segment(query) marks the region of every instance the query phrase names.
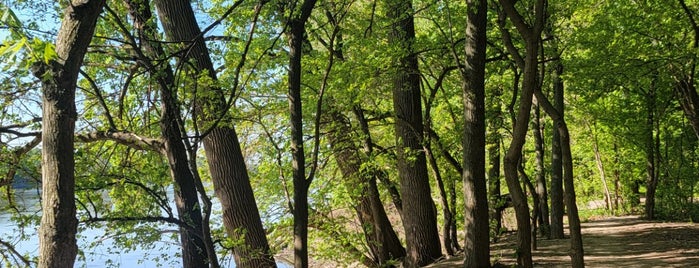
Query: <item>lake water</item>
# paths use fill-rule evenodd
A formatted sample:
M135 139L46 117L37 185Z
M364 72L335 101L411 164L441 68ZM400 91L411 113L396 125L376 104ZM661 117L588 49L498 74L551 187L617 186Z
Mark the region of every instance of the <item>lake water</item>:
M107 234L105 228L88 228L81 224L78 236L78 248L83 250L84 257L76 260L75 267L100 268L109 266L114 267L181 267L179 240L176 236L162 235L162 240L151 244L151 249L142 249L131 251L122 251L115 247L114 236ZM20 229L11 221L9 212L0 212L0 240L14 244L16 250L23 254L33 257L38 256L38 225ZM37 189L18 189L16 193L15 201L20 205L36 212L39 207ZM235 267L231 257L219 260L222 267ZM176 228L164 225L163 232L170 232ZM28 240L20 240L18 236L23 231ZM292 267L284 263L278 263L279 267ZM6 267L4 263L0 260L0 267ZM93 247L88 246L95 243ZM0 250L5 250L1 246Z

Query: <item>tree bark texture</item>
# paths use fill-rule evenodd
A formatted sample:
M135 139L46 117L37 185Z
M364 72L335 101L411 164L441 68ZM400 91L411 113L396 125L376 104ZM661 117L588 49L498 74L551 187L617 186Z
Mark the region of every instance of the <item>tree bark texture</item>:
M538 101L539 100L542 107L553 120L561 139L561 144L562 160L565 176L563 181L565 189L565 204L568 210L568 223L569 227L571 248L570 252L571 260L571 267L580 268L584 267L584 252L581 231L581 226L577 208L574 184L573 163L570 145L570 140L569 131L564 117L548 100L541 90L537 90L535 93Z
M502 30L508 51L515 60L517 64L523 71L523 78L521 91L519 99L519 106L512 134L512 139L504 160L504 173L513 202L517 221L517 247L518 265L525 267L532 267L531 242L531 226L527 201L518 178L518 166L521 159L521 154L528 129L534 91L539 87L538 76L538 55L541 35L546 18L545 14L546 0L537 0L534 5L534 20L532 24L528 24L517 10L513 0L499 0L502 9L524 40L525 44L525 56L521 55L514 46L507 30ZM500 21L501 27L504 27L504 22Z
M391 32L389 36L389 44L399 47L401 52L394 64L393 85L393 104L395 116L395 127L397 142L398 173L400 178L400 189L403 202L403 223L406 234L407 255L404 262L406 267L414 267L423 266L433 262L441 256L441 247L438 234L436 213L434 203L431 197L431 191L427 172L426 159L422 144L423 136L423 127L421 101L420 78L417 57L414 53L412 46L415 36L412 5L410 1L402 0L386 0L388 18L391 22Z
M553 131L552 136L551 170L552 170L550 187L551 209L551 220L550 224L551 232L551 238L560 239L564 239L564 230L563 219L565 212L563 200L563 168L560 135L558 131ZM563 66L558 60L554 62L554 70L552 78L553 82L554 100L554 106L564 117L564 85L561 77L563 73Z
M374 172L362 172L361 168L363 160L359 149L346 133L351 133L350 121L331 106L326 113L332 125L329 126L328 138L335 158L349 188L361 187L355 202L355 209L364 232L373 260L377 266L386 265L388 261L402 259L406 253L386 214L378 190Z
M649 89L646 93L646 107L647 111L646 120L645 143L646 163L646 188L645 211L645 217L650 220L655 219L655 194L658 181L658 178L656 174L656 154L658 153L655 149L655 137L654 133L655 129L656 121L655 115L656 111L656 104L655 79L654 77Z
M534 119L532 120L533 126L532 124L533 133L535 140L536 162L536 178L535 193L539 202L538 206L536 206L538 211L538 218L539 230L542 236L550 239L550 226L549 217L548 196L546 184L546 180L544 162L545 154L544 150L543 125L540 113L540 109L538 104L535 104L534 111Z
M229 237L243 246L234 247L233 252L237 267L275 267L276 265L269 249L269 245L263 228L236 132L227 115L228 110L223 90L213 85L205 85L198 96L206 96L196 101L196 111L200 125L204 128L209 130L203 141L215 192L221 203L223 212L223 222ZM191 62L197 72L202 75L208 75L212 80L216 80L216 74L205 43L189 0L154 0L161 22L168 40L185 46L187 52L181 60ZM221 117L224 124L215 124Z
M180 123L180 111L177 100L174 74L169 64L162 64L157 67L149 57L156 59L163 59L167 57L160 43L152 40L157 40L156 33L157 29L151 13L150 2L142 0L126 0L128 9L138 33L140 44L144 51L141 52L144 62L156 81L158 85L162 100L160 126L164 144L163 153L168 160L170 174L174 181L176 206L180 220L189 226L180 226L180 238L182 250L183 267L206 267L211 263L214 267L218 267L213 244L205 245L205 238L201 208L193 174L189 167L189 162L187 151L183 142Z
M74 163L74 139L75 121L77 116L75 104L75 92L80 68L94 33L97 20L105 3L105 0L91 0L87 1L74 1L65 9L64 16L55 44L57 58L46 65L37 66L35 73L42 81L43 98L42 103L43 114L42 123L42 214L39 232L39 254L38 267L42 268L57 267L73 267L77 252L76 238L77 228L76 207L74 197L75 190Z
M294 228L294 266L297 268L307 268L309 265L308 254L308 191L312 178L306 178L305 169L305 156L303 134L303 121L301 92L302 56L303 52L302 49L305 31L305 24L309 17L311 12L315 5L316 0L304 0L300 8L300 13L289 19L288 24L287 36L289 47L288 98L290 117L291 144L293 179L294 188L293 193L294 204L293 208Z
M464 129L462 144L464 150L462 162L463 169L462 178L464 186L464 219L466 236L464 246L464 267L490 267L489 230L488 202L486 176L485 141L486 128L485 121L485 79L486 45L487 0L468 0L468 4L465 50L466 57L464 62L462 88L464 107Z
M600 179L601 179L604 191L605 204L608 210L613 213L614 211L614 205L612 201L611 195L607 181L606 173L602 159L602 156L599 148L599 144L596 133L592 126L588 126L591 132L593 140L593 151L595 155L595 160L598 171L600 174Z
M499 130L502 124L502 115L500 103L500 99L502 94L501 90L497 89L493 94L489 108L489 114L491 114L487 123L487 128L488 132L486 139L486 146L488 154L489 168L487 172L490 216L490 220L494 220L495 224L494 228L496 236L492 241L496 241L497 236L502 228L502 210L499 208L503 205L500 200L501 190L500 172L501 166L501 147L500 149L501 136Z

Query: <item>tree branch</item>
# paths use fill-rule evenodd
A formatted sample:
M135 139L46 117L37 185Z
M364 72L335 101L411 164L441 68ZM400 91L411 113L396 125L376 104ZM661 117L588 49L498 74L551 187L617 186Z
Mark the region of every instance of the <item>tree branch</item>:
M165 145L161 139L157 139L139 136L130 132L112 131L95 131L97 132L85 133L76 135L76 141L83 142L90 142L110 140L137 150L141 150L154 151L162 154L165 149Z

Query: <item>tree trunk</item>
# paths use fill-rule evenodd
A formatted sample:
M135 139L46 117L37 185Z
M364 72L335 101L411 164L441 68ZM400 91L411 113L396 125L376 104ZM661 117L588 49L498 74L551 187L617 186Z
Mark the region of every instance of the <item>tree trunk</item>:
M182 251L183 267L205 267L211 263L213 267L218 267L218 263L211 237L205 238L202 215L193 173L190 169L188 155L183 140L180 123L180 111L177 100L174 74L169 64L155 65L150 57L157 59L167 58L160 42L142 40L156 40L156 26L151 13L150 3L146 1L130 1L126 0L130 16L134 21L134 26L138 31L142 46L145 51L139 52L142 59L148 70L156 80L159 87L162 100L162 107L160 125L165 147L163 153L168 160L169 169L175 185L175 199L179 219L190 226L180 226L180 236ZM205 245L205 240L210 243Z
M196 112L199 125L207 131L203 141L215 192L221 203L223 212L223 222L229 237L241 245L234 248L233 253L237 267L276 267L275 263L269 247L261 221L238 139L232 124L218 125L218 121L227 122L231 120L227 115L228 108L222 90L212 85L206 85L198 96L206 96L196 101ZM155 5L168 40L178 44L183 44L189 47L187 57L182 61L191 61L195 71L203 75L207 75L216 82L216 74L205 43L189 1L183 0L154 0Z
M531 192L533 205L531 220L531 246L532 250L537 250L537 220L541 217L539 208L541 199L536 195L536 190L535 186L531 183L531 179L526 173L523 165L521 160L518 166L518 170L524 185L524 191L526 197L526 190L530 190L528 191Z
M289 50L288 93L290 119L291 145L294 194L294 205L293 209L294 223L294 266L297 268L306 268L309 266L308 255L308 191L312 178L306 178L305 169L305 153L303 143L303 121L301 91L302 55L302 49L305 31L305 24L317 0L304 0L301 6L300 13L294 17L288 20L289 28L286 34L288 38Z
M464 152L462 161L463 169L462 177L464 186L464 215L466 236L464 246L464 267L490 267L488 200L486 179L485 142L486 131L485 120L485 80L486 46L487 0L468 0L467 18L464 68L462 68L462 90L464 106L464 129L462 144Z
M433 262L441 256L441 249L438 232L435 207L432 199L425 157L422 144L423 130L420 82L417 57L413 50L412 46L415 36L412 5L410 1L404 0L387 0L387 17L392 22L389 43L399 48L401 52L393 66L397 66L393 75L393 104L395 115L395 121L397 161L401 195L403 202L403 223L406 234L407 255L405 261L405 267L411 267L423 266Z
M85 54L93 36L97 20L104 4L105 0L91 0L87 1L74 1L65 9L64 16L55 44L57 57L48 64L40 63L36 65L35 74L42 82L43 97L42 102L43 115L42 120L42 214L39 232L39 251L38 268L56 267L73 267L77 252L76 238L77 224L75 199L74 154L74 133L76 116L75 94L78 75Z
M651 220L655 218L655 195L658 179L656 173L656 161L655 138L654 133L656 121L655 114L656 99L655 96L655 76L654 78L648 92L646 94L646 105L647 111L645 141L646 164L647 178L646 183L645 216L647 219Z
M506 44L507 49L518 65L523 71L523 78L522 87L519 99L519 109L516 116L513 120L514 124L511 143L504 160L504 168L505 176L512 199L517 221L517 264L526 268L533 267L531 251L531 238L530 234L531 228L527 200L518 179L518 166L521 159L522 148L525 142L528 129L534 91L539 87L538 75L538 55L542 31L546 18L545 14L546 0L537 0L534 6L534 22L531 26L525 22L521 14L517 11L514 1L508 0L498 0L504 12L499 21ZM525 41L525 54L523 57L513 44L508 32L505 28L504 15L505 13Z
M617 144L615 140L613 147L614 153L615 154L614 161L614 207L616 210L620 210L620 207L623 203L621 193L621 180L620 161L620 157ZM616 216L616 211L615 214Z
M563 200L563 168L560 135L558 131L553 131L552 138L551 186L550 190L551 204L551 220L550 224L551 232L551 237L555 239L564 239L564 230L563 219L565 212ZM552 74L554 98L554 106L564 117L564 85L561 77L563 74L563 66L560 60L554 60L554 70ZM555 47L553 53L558 53Z
M565 204L568 209L568 217L571 248L570 252L571 260L571 267L580 268L584 267L584 254L580 222L576 201L574 185L574 181L572 155L570 147L570 141L569 132L564 117L555 108L541 91L537 90L535 93L537 98L549 116L553 119L561 138L561 150L563 159L565 195Z
M697 56L693 54L689 62L689 67L690 73L678 75L675 91L678 96L680 104L683 110L685 116L688 120L695 134L699 139L699 95L696 90L695 84L695 76ZM693 35L693 48L696 50L699 46L699 25L694 16L695 13L688 7L684 0L678 0L691 24Z
M492 240L497 242L497 237L500 233L502 228L502 214L500 197L501 193L500 170L500 157L501 159L500 147L501 137L499 133L499 130L502 123L500 101L502 93L498 88L494 93L490 105L490 121L487 125L489 133L486 138L488 155L489 159L490 167L488 171L488 184L490 215L490 219L495 221L494 232L496 236Z
M442 204L442 211L444 219L443 221L442 242L448 255L451 256L455 255L455 250L451 247L452 243L451 238L451 230L453 221L453 216L450 209L449 204L448 198L445 187L443 179L430 145L429 146L429 142L425 147L425 152L428 164L433 172L435 179L437 183L438 189L440 196L440 200Z
M607 209L611 212L615 211L612 203L611 194L608 185L604 165L602 161L602 157L600 152L599 147L597 136L593 128L588 124L588 128L589 128L592 135L593 141L593 150L595 157L596 165L600 174L600 178L602 182L605 196L605 202Z
M534 112L535 117L532 121L533 125L532 127L535 140L536 162L536 181L535 192L533 192L538 197L539 205L535 206L538 211L537 215L538 215L539 230L541 235L549 239L551 238L550 229L549 217L548 196L546 186L546 180L544 162L545 155L544 148L544 143L542 131L543 127L539 105L535 103Z
M367 240L367 244L377 265L385 265L391 260L402 259L405 255L405 251L387 216L377 188L374 172L361 172L362 161L359 150L353 141L346 134L352 132L348 121L331 105L326 113L332 123L329 127L328 136L329 142L339 167L348 186L352 188L359 186L362 190L356 198L355 208Z
M395 184L388 177L385 171L377 169L373 169L374 176L386 189L389 193L393 204L402 220L402 200L399 192ZM352 109L359 122L360 128L364 136L362 143L363 150L368 154L373 154L373 148L371 136L367 120L361 107L360 106L356 106Z

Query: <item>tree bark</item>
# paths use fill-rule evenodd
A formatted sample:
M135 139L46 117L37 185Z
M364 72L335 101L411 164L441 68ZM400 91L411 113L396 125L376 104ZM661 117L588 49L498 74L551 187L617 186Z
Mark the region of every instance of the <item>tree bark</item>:
M388 264L390 260L402 259L405 255L405 251L388 218L380 198L375 177L375 172L361 172L362 160L359 149L355 144L346 134L352 132L348 120L331 106L326 113L333 123L329 127L328 138L339 167L350 189L358 186L363 189L356 198L355 208L367 240L367 244L374 258L374 262L379 266Z
M551 220L550 224L551 232L551 237L555 239L564 239L564 230L563 219L565 212L563 197L563 168L560 135L558 131L553 131L552 137L551 170L552 170L550 187L551 211ZM559 59L554 62L552 78L554 97L554 106L564 117L564 85L561 77L563 74L563 66ZM555 46L553 53L558 53L557 49Z
M568 209L568 222L569 227L571 248L570 252L571 260L571 267L580 268L584 267L584 254L580 222L576 201L574 186L574 181L572 155L570 147L570 141L569 132L567 125L563 116L548 100L541 90L537 90L535 93L538 100L548 115L553 119L561 139L561 150L563 159L565 195L565 204Z
M197 94L201 99L196 100L196 106L197 122L207 130L206 135L203 140L206 155L215 192L221 203L223 212L223 222L229 237L242 245L232 249L237 267L275 267L276 265L269 249L269 245L261 221L238 139L237 134L227 115L228 108L222 89L210 84L202 87L204 92ZM195 18L190 2L186 0L154 0L156 8L167 38L170 42L186 45L188 52L181 61L191 61L192 65L199 74L206 75L214 81L218 80L200 29ZM227 124L218 124L219 121Z
M294 226L294 266L297 268L306 268L309 266L308 255L308 191L312 178L306 178L305 165L305 156L303 134L303 121L301 91L302 56L303 52L302 49L305 31L305 24L310 16L311 12L315 5L316 0L304 0L300 8L300 14L296 15L288 20L289 28L286 33L288 40L289 47L288 98L290 117L291 145L294 194L294 204L293 208Z
M175 184L175 199L179 219L188 224L191 228L180 227L180 236L182 251L183 267L205 267L210 264L214 267L218 267L217 257L209 234L204 234L204 224L209 224L203 222L201 208L195 182L194 171L190 169L187 151L183 142L180 110L177 101L175 81L173 72L169 64L161 64L158 69L149 57L160 59L166 58L164 50L156 38L156 25L152 18L150 3L148 1L126 0L129 12L134 21L134 27L138 30L141 47L145 50L140 55L148 69L156 80L160 90L162 106L160 123L161 133L165 145L162 152L167 158L171 176ZM208 242L205 246L205 240Z
M595 155L595 159L596 165L600 174L600 178L602 182L603 186L605 200L605 204L608 210L613 213L614 211L614 206L612 202L611 195L610 191L608 186L607 179L601 154L599 147L597 136L594 129L588 123L588 127L592 135L593 141L593 151Z
M387 17L392 23L390 27L389 44L399 47L401 52L393 66L397 66L393 75L393 104L395 115L395 127L397 143L396 147L401 196L403 201L403 223L406 234L407 255L404 263L406 267L424 266L433 262L441 256L441 249L438 232L435 207L432 199L424 151L422 149L423 129L420 82L417 57L412 47L415 36L412 3L407 0L387 0Z
M534 118L532 122L533 135L535 139L536 163L536 184L534 194L536 194L538 201L538 206L535 206L538 211L538 217L539 230L542 236L546 237L549 240L551 236L550 231L549 214L548 199L544 162L544 143L542 131L543 127L539 105L535 103L534 112Z
M658 153L655 149L655 138L654 133L656 121L655 114L656 107L655 76L652 81L649 89L646 93L646 107L647 111L646 120L645 143L646 163L646 169L647 173L646 182L645 217L650 220L655 219L655 195L658 178L656 174L656 154Z
M488 200L487 192L485 150L486 129L485 122L485 80L486 46L487 0L470 0L466 2L468 6L467 16L465 54L464 68L462 68L462 90L464 106L464 130L462 145L464 150L462 163L463 169L462 177L464 186L464 216L466 236L464 246L464 267L490 267Z
M497 236L499 235L502 228L502 210L500 209L501 203L500 197L501 193L500 168L501 156L500 148L501 136L499 130L502 124L500 101L502 93L498 88L494 93L490 105L490 122L488 122L487 126L489 133L486 138L488 155L489 159L490 167L488 170L488 182L490 217L490 219L495 221L494 232L496 236L492 241L497 241Z
M546 19L545 14L546 0L537 0L534 6L534 23L529 25L517 10L513 0L498 0L503 10L525 41L525 56L522 57L512 43L508 32L504 27L504 20L499 20L508 51L523 71L523 79L521 92L519 100L519 107L514 124L511 143L504 160L504 171L510 194L512 198L516 216L518 229L517 240L518 265L525 267L532 267L531 242L530 233L531 229L529 211L526 198L518 179L518 167L529 124L530 113L534 91L539 87L538 76L538 56L541 34Z
M76 117L75 96L78 75L85 54L93 36L97 20L105 3L105 0L90 0L88 1L70 1L70 5L65 9L64 16L56 41L57 58L47 64L41 63L35 67L35 74L42 82L43 97L42 102L43 115L42 122L42 214L39 232L39 253L38 268L56 267L73 267L77 252L76 238L77 228L76 207L74 197L75 190L74 159L74 134Z
M694 53L690 58L689 65L690 73L678 75L675 91L678 96L680 104L683 110L685 116L688 120L695 134L699 139L699 95L696 90L695 79L697 57ZM692 45L695 51L699 46L699 25L694 16L695 13L688 7L684 0L678 0L691 24L694 39Z

